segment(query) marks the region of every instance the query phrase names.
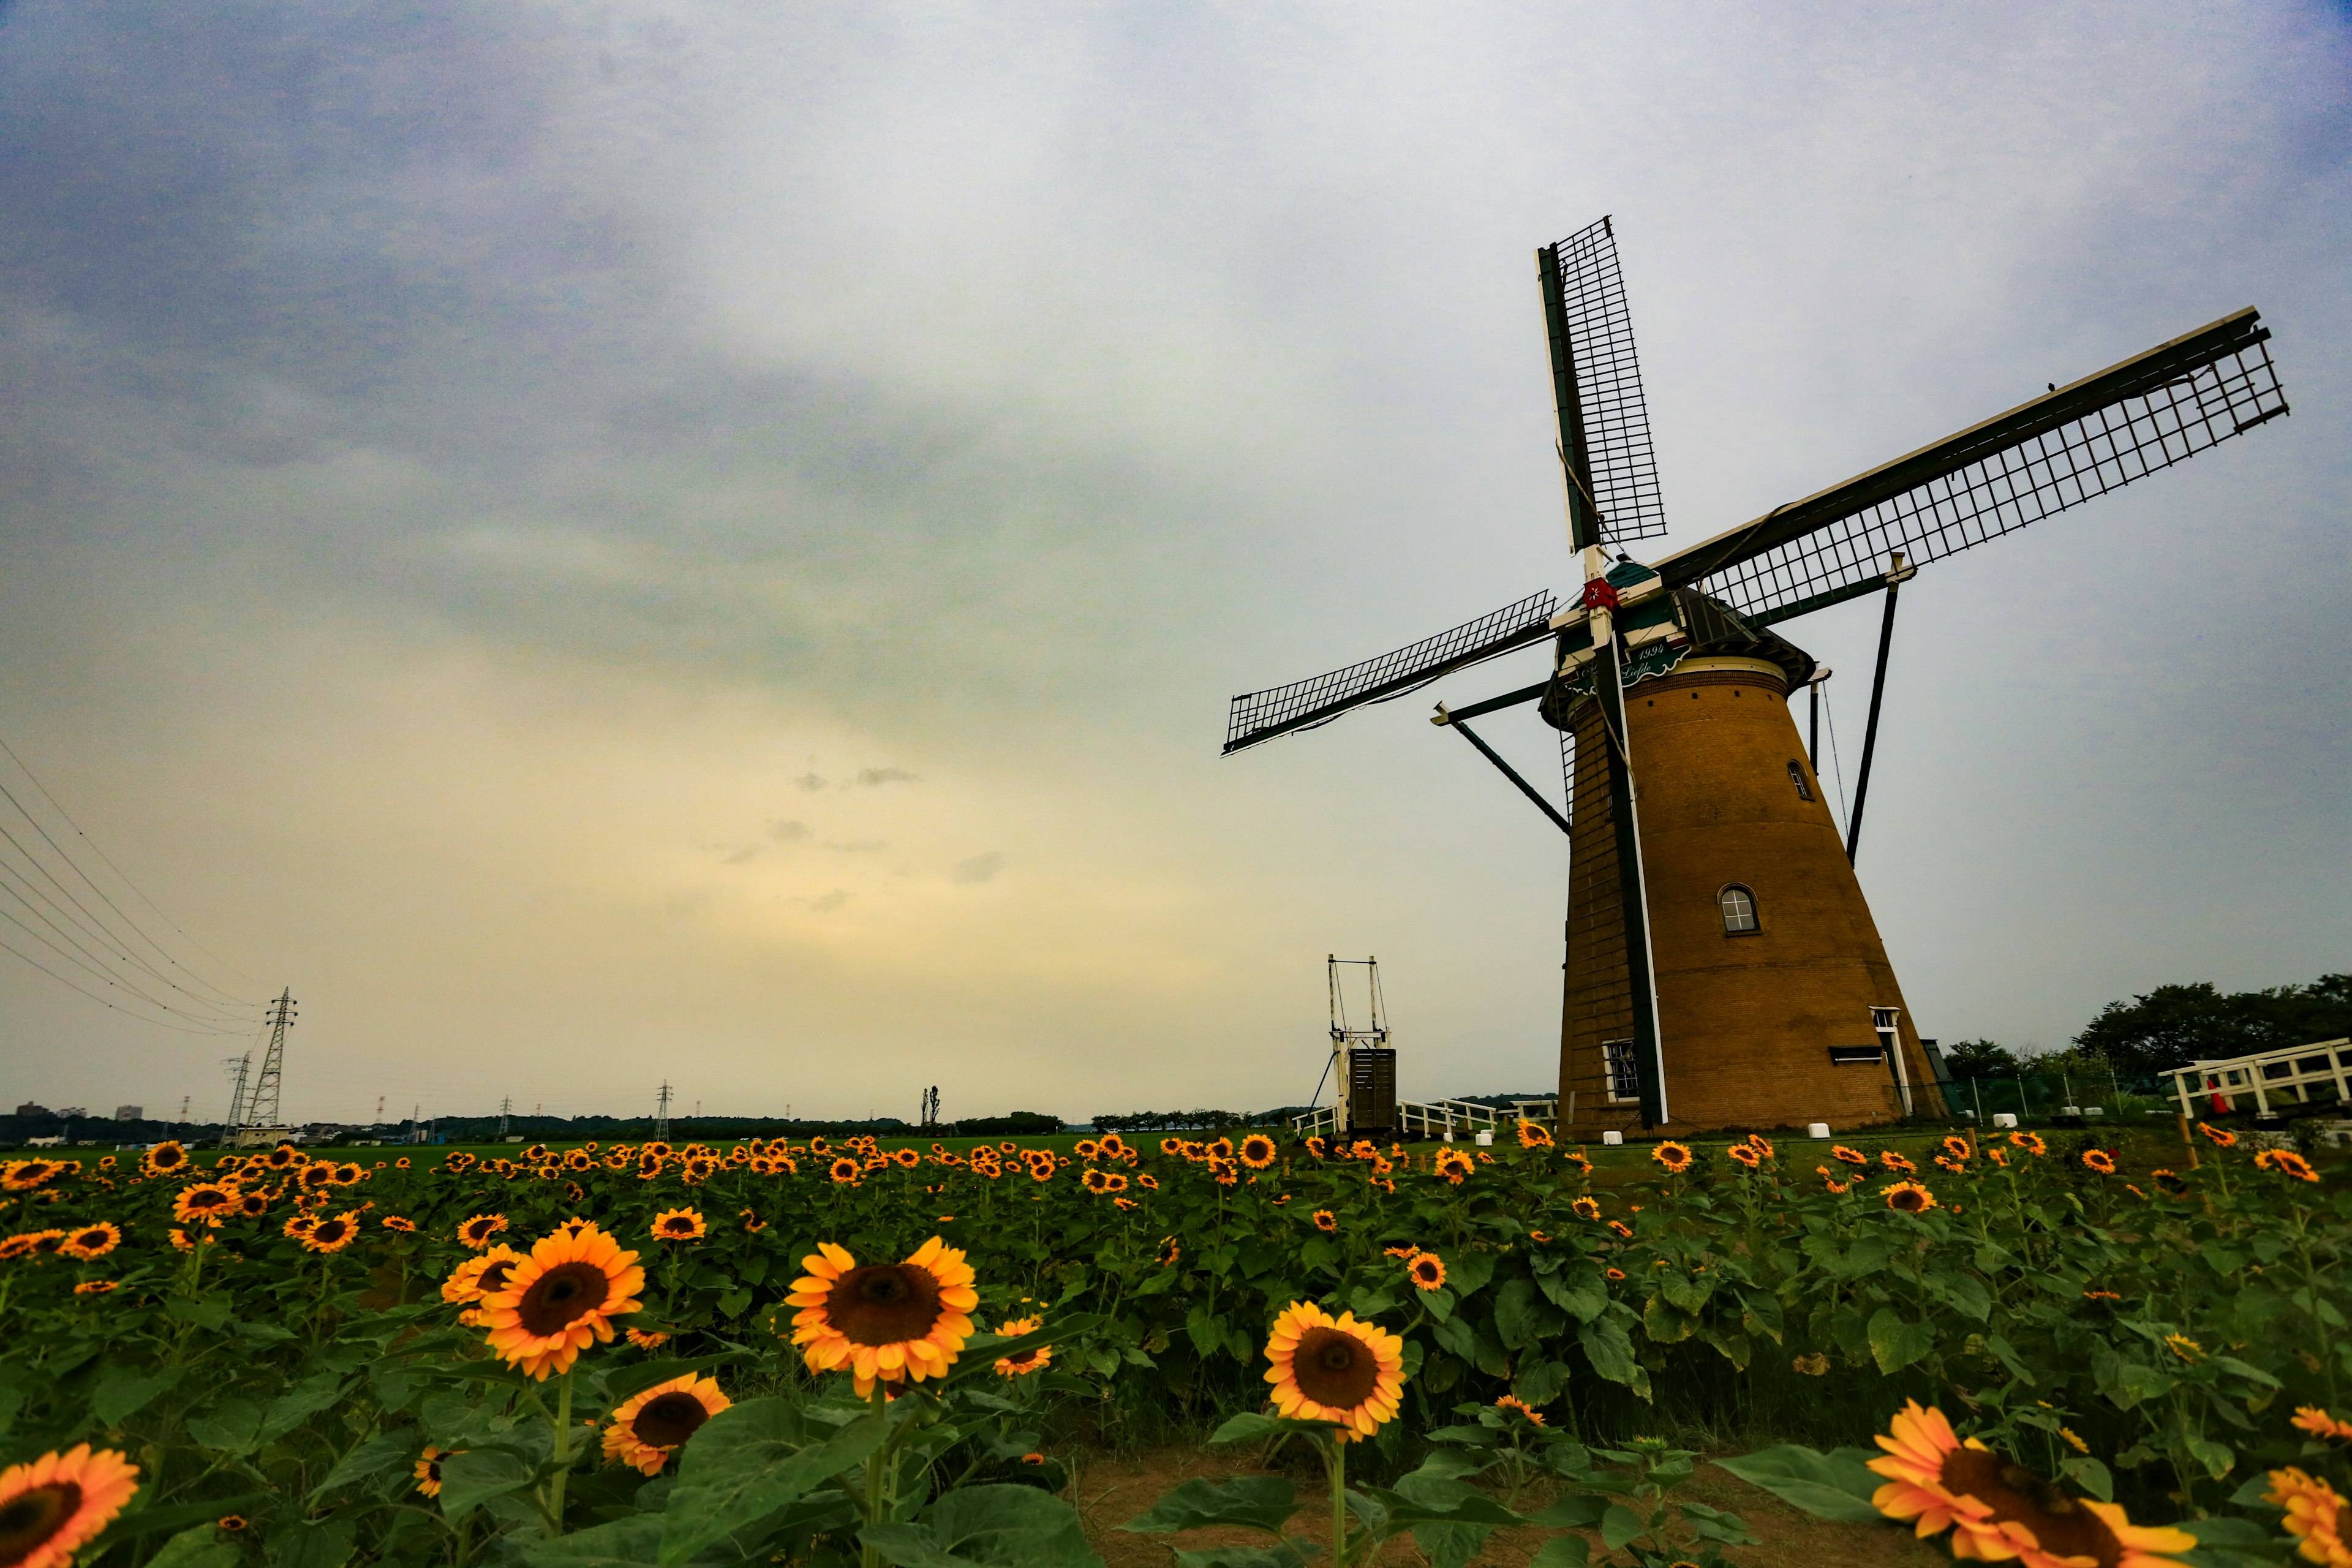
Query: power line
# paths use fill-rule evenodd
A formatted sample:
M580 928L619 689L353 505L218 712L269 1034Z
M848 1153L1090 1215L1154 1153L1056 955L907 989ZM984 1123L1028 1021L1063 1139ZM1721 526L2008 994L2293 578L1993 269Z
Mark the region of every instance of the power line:
M0 737L0 752L7 755L45 800L54 808L77 837L82 840L116 876L126 889L149 907L152 911L170 928L197 949L232 973L256 985L259 983L212 952L177 924L134 882L121 869L87 833L32 772L23 760L6 742L5 737ZM215 986L173 957L142 930L139 934L167 961L203 984L240 1005L249 1006L255 1004L234 996L225 988ZM136 930L140 930L125 912L123 919ZM93 889L100 891L101 898L106 897L102 889L98 889L95 882L90 882ZM77 873L82 875L85 881L91 880L76 866ZM15 804L14 796L10 795L11 803ZM26 813L28 820L32 820L29 813ZM19 804L18 808L20 812L25 809ZM110 907L113 907L112 900L109 899ZM5 786L0 786L0 792L5 792Z
M6 918L62 957L111 986L130 992L152 1006L192 1023L207 1024L232 1023L241 1027L246 1020L205 1002L205 1012L195 1012L149 994L133 980L120 979L102 959L68 935L63 927L34 907L17 888L0 879L0 892L5 892L89 963L68 957L57 941L0 910L0 918ZM57 906L36 888L28 889L54 911ZM89 934L87 929L68 918L66 922Z
M37 970L100 1005L152 1026L179 1032L202 1035L223 1035L242 1032L237 1030L209 1028L193 1028L142 1017L129 1009L85 989L71 980L57 973L3 940L0 940L0 950L5 950Z

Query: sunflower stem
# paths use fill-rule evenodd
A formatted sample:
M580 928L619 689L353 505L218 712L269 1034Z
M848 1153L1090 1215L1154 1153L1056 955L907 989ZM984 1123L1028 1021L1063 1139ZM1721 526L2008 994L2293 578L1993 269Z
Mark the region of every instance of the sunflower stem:
M1328 1456L1327 1466L1332 1491L1333 1530L1333 1568L1347 1568L1347 1526L1345 1466L1346 1444L1335 1434L1327 1440Z
M892 1445L886 1435L884 1447L869 1458L866 1463L866 1483L864 1514L866 1525L881 1523L886 1470L886 1457ZM874 1415L887 1423L887 1394L882 1383L877 1377L869 1396ZM878 1548L861 1541L861 1568L880 1568L881 1559Z
M557 1411L553 1419L555 1471L550 1489L550 1520L552 1534L562 1534L566 1489L572 1458L571 1421L572 1410L573 1379L572 1371L568 1369L561 1375Z

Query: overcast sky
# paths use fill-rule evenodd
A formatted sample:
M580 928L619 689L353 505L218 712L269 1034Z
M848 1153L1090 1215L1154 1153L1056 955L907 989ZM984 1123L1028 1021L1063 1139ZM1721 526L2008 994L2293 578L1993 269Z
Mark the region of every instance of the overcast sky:
M1542 655L1220 762L1227 697L1391 648L1570 579L1532 247L1615 215L1676 548L2251 303L2261 308L2294 414L2126 491L1927 569L1904 595L1860 873L1923 1034L2059 1047L2107 1001L2179 980L2251 988L2351 968L2347 476L2352 474L2352 16L2343 5L202 5L19 0L0 17L0 735L153 905L150 933L241 1006L293 987L285 1111L298 1119L521 1108L640 1114L663 1079L709 1111L908 1116L935 1082L947 1115L1302 1101L1322 1067L1326 952L1380 956L1409 1095L1549 1089L1556 1076L1564 841L1429 713L1537 679ZM250 1043L136 1022L0 953L1 1100L220 1110L223 1058ZM1780 628L1828 662L1845 787L1857 762L1879 605L1870 599ZM1557 788L1553 737L1522 709L1485 732Z

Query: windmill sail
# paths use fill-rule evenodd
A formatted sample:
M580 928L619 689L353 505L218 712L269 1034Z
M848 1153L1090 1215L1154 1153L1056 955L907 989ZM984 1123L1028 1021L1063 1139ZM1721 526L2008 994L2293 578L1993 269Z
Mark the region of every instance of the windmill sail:
M1532 595L1421 642L1328 673L1260 692L1240 694L1232 699L1223 755L1284 733L1323 724L1357 707L1394 699L1449 673L1549 637L1549 620L1559 606L1557 597L1548 591Z
M1946 557L2133 482L2289 412L2256 310L2250 308L1659 562L1656 568L1672 586L1698 584L1758 626L1784 620L1884 587L1888 552L1900 550L1914 565Z
M1598 524L1597 542L1614 546L1667 532L1635 344L1611 220L1607 217L1538 252L1552 356L1563 458L1570 465L1572 489L1580 481ZM1595 540L1578 538L1580 547Z

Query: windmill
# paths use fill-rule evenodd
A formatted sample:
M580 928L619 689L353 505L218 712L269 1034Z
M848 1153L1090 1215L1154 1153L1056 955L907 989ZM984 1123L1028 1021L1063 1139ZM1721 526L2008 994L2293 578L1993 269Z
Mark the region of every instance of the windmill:
M1318 725L1526 647L1552 645L1545 679L1433 717L1463 736L1569 837L1571 866L1561 1055L1560 1123L1649 1128L1870 1122L1926 1109L1935 1083L1853 871L1897 592L1921 567L2133 482L2288 412L2256 310L2245 309L1648 565L1626 549L1667 531L1612 220L1605 218L1538 252L1570 535L1582 586L1569 605L1542 592L1382 657L1232 700L1224 753ZM1885 594L1862 773L1845 834L1831 815L1785 700L1819 668L1771 628L1831 605ZM1469 727L1467 721L1529 702L1560 735L1569 810L1558 809Z

